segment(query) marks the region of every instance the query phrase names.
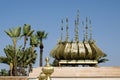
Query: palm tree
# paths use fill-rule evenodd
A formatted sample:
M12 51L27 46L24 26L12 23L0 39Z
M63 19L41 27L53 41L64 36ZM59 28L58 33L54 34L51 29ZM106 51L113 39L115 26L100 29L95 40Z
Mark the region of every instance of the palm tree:
M14 47L12 45L8 45L8 47L7 45L5 49L4 47L4 51L6 55L6 57L2 56L0 56L0 63L3 63L9 65L10 69L10 76L13 76L13 71L14 57ZM19 50L15 51L18 52L18 51Z
M27 53L26 55L27 55L27 59L25 60L26 62L25 62L25 65L28 65L29 68L28 68L28 72L31 72L32 71L32 64L34 64L36 60L37 55L35 50L34 51L32 51L31 47L26 49L26 53ZM33 52L33 53L32 53ZM31 54L30 54L31 53Z
M17 71L18 75L26 75L27 74L26 71L27 73L26 69L27 70L30 72L32 69L32 64L34 64L36 59L36 55L37 56L35 49L33 54L32 51L31 47L27 48L23 51L24 50L20 49L22 47L18 47L16 50L17 56L16 54L17 58ZM9 65L10 69L10 76L13 76L13 65L14 57L13 53L14 51L14 47L12 45L8 45L8 47L7 45L5 49L4 47L4 51L6 55L6 57L0 56L0 63L3 63Z
M26 70L28 70L28 72L32 71L32 64L34 64L36 59L36 55L37 56L35 49L33 53L32 54L32 50L30 46L28 49L27 47L24 51L22 50L21 50L19 55L18 58L19 64L18 62L19 71L19 75L26 75L27 73L26 74L27 71ZM25 69L25 68L26 68L27 69Z
M43 60L42 62L43 50L44 46L42 41L44 40L42 39L46 39L48 34L49 33L45 33L45 31L37 31L37 35L39 42L40 54L40 62L39 66L42 66L43 62L42 64Z
M12 76L13 67L13 63L11 62L9 58L2 56L0 56L0 63L3 63L9 65L10 69L10 76Z
M24 24L23 29L23 35L21 36L24 36L24 44L23 51L25 49L27 40L28 40L28 36L29 37L33 34L34 30L31 30L31 25L27 24Z
M38 40L36 35L32 35L30 38L30 44L32 47L32 55L34 52L34 48L38 46Z
M18 28L14 28L7 30L9 31L5 31L6 34L11 38L12 38L13 43L14 47L14 57L13 66L13 70L14 72L13 71L14 74L12 75L17 76L18 75L17 72L17 58L16 54L17 56L16 51L16 47L17 41L20 37L21 33L21 27L16 27Z
M8 47L7 45L5 49L4 47L4 51L6 55L6 59L8 63L8 64L10 67L10 76L14 75L13 74L13 70L14 60L15 55L14 57L14 47L12 45L8 45ZM4 59L4 61L5 61L5 60Z
M33 49L36 49L34 48L38 46L38 40L36 35L32 35L30 38L31 51L31 57L33 58L32 63L36 63L34 61L36 58L36 53L35 55L36 51ZM29 72L32 71L32 64L29 64Z
M10 67L10 74L11 76L26 75L27 70L26 72L27 69L29 72L32 71L32 66L35 62L36 58L36 54L37 56L35 49L34 51L35 46L36 48L38 44L38 39L36 35L32 35L32 34L34 31L35 30L31 30L31 26L27 24L24 24L23 29L23 33L21 36L21 27L14 28L10 29L7 31L4 32L7 34L11 39L12 37L13 45L14 46L10 45L6 46L6 48L4 48L4 51L6 55L6 57L1 56L0 58L0 62L3 63L8 64ZM22 37L23 35L24 37L24 45L22 49L20 48L23 46L19 46L17 49L17 40ZM27 48L26 47L26 43L28 39L29 36L30 38L30 43L31 47Z

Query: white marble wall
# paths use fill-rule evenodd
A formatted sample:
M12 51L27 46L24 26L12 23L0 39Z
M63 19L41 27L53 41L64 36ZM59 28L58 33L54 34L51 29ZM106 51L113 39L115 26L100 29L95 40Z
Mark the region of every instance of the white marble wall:
M51 80L120 80L120 78L51 78ZM28 79L31 80L40 80L36 78L30 78L32 79Z
M52 80L120 80L120 67L54 67L54 72L51 76ZM37 80L39 79L35 79L40 75L41 71L41 67L33 69L33 72L29 74L29 80Z
M27 80L40 80L37 78L30 78Z
M120 78L52 78L52 80L120 80Z

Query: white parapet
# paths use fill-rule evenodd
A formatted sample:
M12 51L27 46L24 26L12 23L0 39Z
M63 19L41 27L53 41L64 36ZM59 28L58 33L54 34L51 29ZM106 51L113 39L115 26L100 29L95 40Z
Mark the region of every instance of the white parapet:
M120 67L54 67L54 72L51 76L52 80L120 80ZM35 79L33 80L37 80L37 78L41 72L41 68L40 67L38 68L34 68L32 73L29 74L29 79L31 80Z
M120 80L120 78L52 78L52 80Z

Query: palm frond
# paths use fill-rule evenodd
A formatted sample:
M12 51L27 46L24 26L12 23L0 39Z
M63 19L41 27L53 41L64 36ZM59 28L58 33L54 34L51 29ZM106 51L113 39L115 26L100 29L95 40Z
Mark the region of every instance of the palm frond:
M110 60L103 58L99 60L98 59L98 63L105 63L105 62Z
M7 57L0 56L0 63L3 63L9 65L10 61Z
M17 37L19 37L21 33L21 27L15 27L17 28L12 28L7 31L5 31L5 32L8 36L12 38Z
M25 36L30 32L31 28L32 27L28 24L24 24L23 29L23 35L25 35Z
M38 39L36 35L32 35L30 38L30 45L34 45L37 46L38 44Z
M34 30L30 30L32 31L29 31L27 35L30 36L33 34Z
M37 31L37 35L38 39L42 40L40 39L46 39L48 34L49 33L45 33L45 31Z
M21 31L21 27L16 27L13 32L15 37L20 37Z
M13 34L9 31L4 31L9 37L13 37Z

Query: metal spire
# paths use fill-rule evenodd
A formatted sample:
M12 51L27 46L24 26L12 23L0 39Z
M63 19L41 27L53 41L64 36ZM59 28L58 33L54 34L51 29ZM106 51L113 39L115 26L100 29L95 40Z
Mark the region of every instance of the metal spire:
M77 42L79 41L79 27L78 29L79 23L79 19L80 15L78 14L80 14L78 9L77 14L77 21L76 25L77 23L76 30Z
M86 31L86 35L85 38L86 36L85 41L88 42L88 17L86 17L86 28L85 26Z
M84 25L84 21L82 21L83 31L83 41L85 41L85 32Z
M80 14L78 9L77 12L77 27L79 24L79 19L80 15L78 14Z
M89 21L90 25L90 40L92 40L92 27L91 20Z
M79 9L77 12L77 20L75 20L75 41L78 42L79 40L79 33L78 29L79 23Z
M61 21L61 41L62 43L63 35L63 18Z
M78 42L78 32L77 21L75 19L75 41Z
M66 42L68 42L68 35L69 37L68 32L68 18L66 18Z

